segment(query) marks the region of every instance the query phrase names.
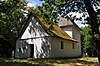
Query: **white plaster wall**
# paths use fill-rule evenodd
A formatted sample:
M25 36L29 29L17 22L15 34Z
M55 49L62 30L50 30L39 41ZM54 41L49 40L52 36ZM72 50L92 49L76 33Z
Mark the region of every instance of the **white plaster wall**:
M81 54L81 38L80 29L74 26L67 26L62 28L68 35L77 40L78 40L78 43L74 46L76 47L75 51L77 54L77 56L80 56Z
M80 29L76 28L78 27L73 26L73 39L74 37L77 41L78 39L77 47L76 51L79 56L81 55L81 36Z
M78 44L77 42L75 45L74 53L77 55L75 56L80 56L81 54L81 46L80 33L80 29L76 28L78 27L72 26L67 26L62 28L68 35L77 40L78 40Z
M22 38L19 38L16 42L16 58L25 58L30 57L30 45L28 44L34 44L34 58L45 58L49 57L50 53L49 55L50 49L50 45L49 47L51 40L50 42L50 37L49 36L42 27L39 23L39 21L38 23L32 15L31 18L29 20L30 23L29 24L25 31L21 37ZM24 47L27 46L27 49L25 49L24 48L25 52L23 52L23 47ZM21 48L21 52L19 52L19 48Z
M71 57L77 57L78 56L76 52L75 53L76 47L76 43L74 43L74 49L72 48L72 44L73 42L67 40L63 40L58 38L52 38L51 52L51 57L54 58L58 58ZM65 48L61 49L61 41L65 42L64 43L64 47Z
M34 39L34 58L49 58L50 57L51 49L51 38L49 37L46 37L42 38Z
M29 24L22 36L21 39L31 38L38 37L48 36L48 35L39 23L40 22L36 22L38 21L32 16L31 17L29 20L30 23Z
M16 43L16 49L15 54L15 58L26 58L30 57L30 45L29 47L28 42L25 41L27 40L17 40Z
M63 30L71 37L73 37L72 32L72 27L62 27Z
M51 49L51 42L50 44L51 40L51 37L44 37L40 38L32 39L23 40L19 40L17 41L16 50L16 58L29 58L30 56L30 44L34 44L34 49L33 47L34 51L33 58L49 58L50 57ZM23 47L26 47L27 46L26 50L25 48L23 52ZM17 51L20 49L18 48L21 48L21 52ZM26 52L25 53L25 51L26 51Z

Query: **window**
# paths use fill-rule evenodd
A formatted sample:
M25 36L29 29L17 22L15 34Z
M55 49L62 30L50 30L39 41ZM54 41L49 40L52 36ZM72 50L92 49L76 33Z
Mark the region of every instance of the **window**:
M74 47L74 43L72 43L72 49L76 48Z
M61 49L63 49L63 41L61 41Z

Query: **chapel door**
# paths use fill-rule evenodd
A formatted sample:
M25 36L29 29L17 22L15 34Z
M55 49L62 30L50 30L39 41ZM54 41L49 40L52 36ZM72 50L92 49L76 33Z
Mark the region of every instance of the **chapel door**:
M34 44L30 44L30 58L33 58L34 50Z

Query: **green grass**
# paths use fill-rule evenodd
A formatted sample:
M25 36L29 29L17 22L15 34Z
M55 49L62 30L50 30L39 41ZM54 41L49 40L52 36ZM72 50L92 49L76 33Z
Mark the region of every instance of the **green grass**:
M53 65L45 63L41 60L34 60L36 61L32 60L22 59L0 59L0 66L53 66Z
M75 58L71 59L73 58L69 59L68 58L62 59L0 59L0 66L100 66L98 62L98 59L96 58L88 58L84 57L86 58Z

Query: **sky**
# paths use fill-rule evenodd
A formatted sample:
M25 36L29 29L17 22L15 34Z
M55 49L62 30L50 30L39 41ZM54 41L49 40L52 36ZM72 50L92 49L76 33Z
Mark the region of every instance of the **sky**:
M38 0L27 0L28 4L28 6L32 7L31 6L37 7L35 6L41 6L42 4L42 2Z
M32 7L41 6L42 5L42 1L36 0L27 0L28 4L26 4L30 7L31 7L34 6ZM79 27L83 27L86 26L81 23L84 22L85 22L84 19L81 21L75 21L75 22ZM76 15L76 17L82 17L82 14L77 13L73 13L73 16Z
M66 15L74 14L70 17L76 16L76 18L78 18L82 17L82 21L77 20L76 22L74 19L74 21L79 27L83 27L88 25L84 24L86 25L82 24L87 22L83 19L85 18L81 16L84 15L82 13L78 13L77 11L77 13L73 12L70 13Z

